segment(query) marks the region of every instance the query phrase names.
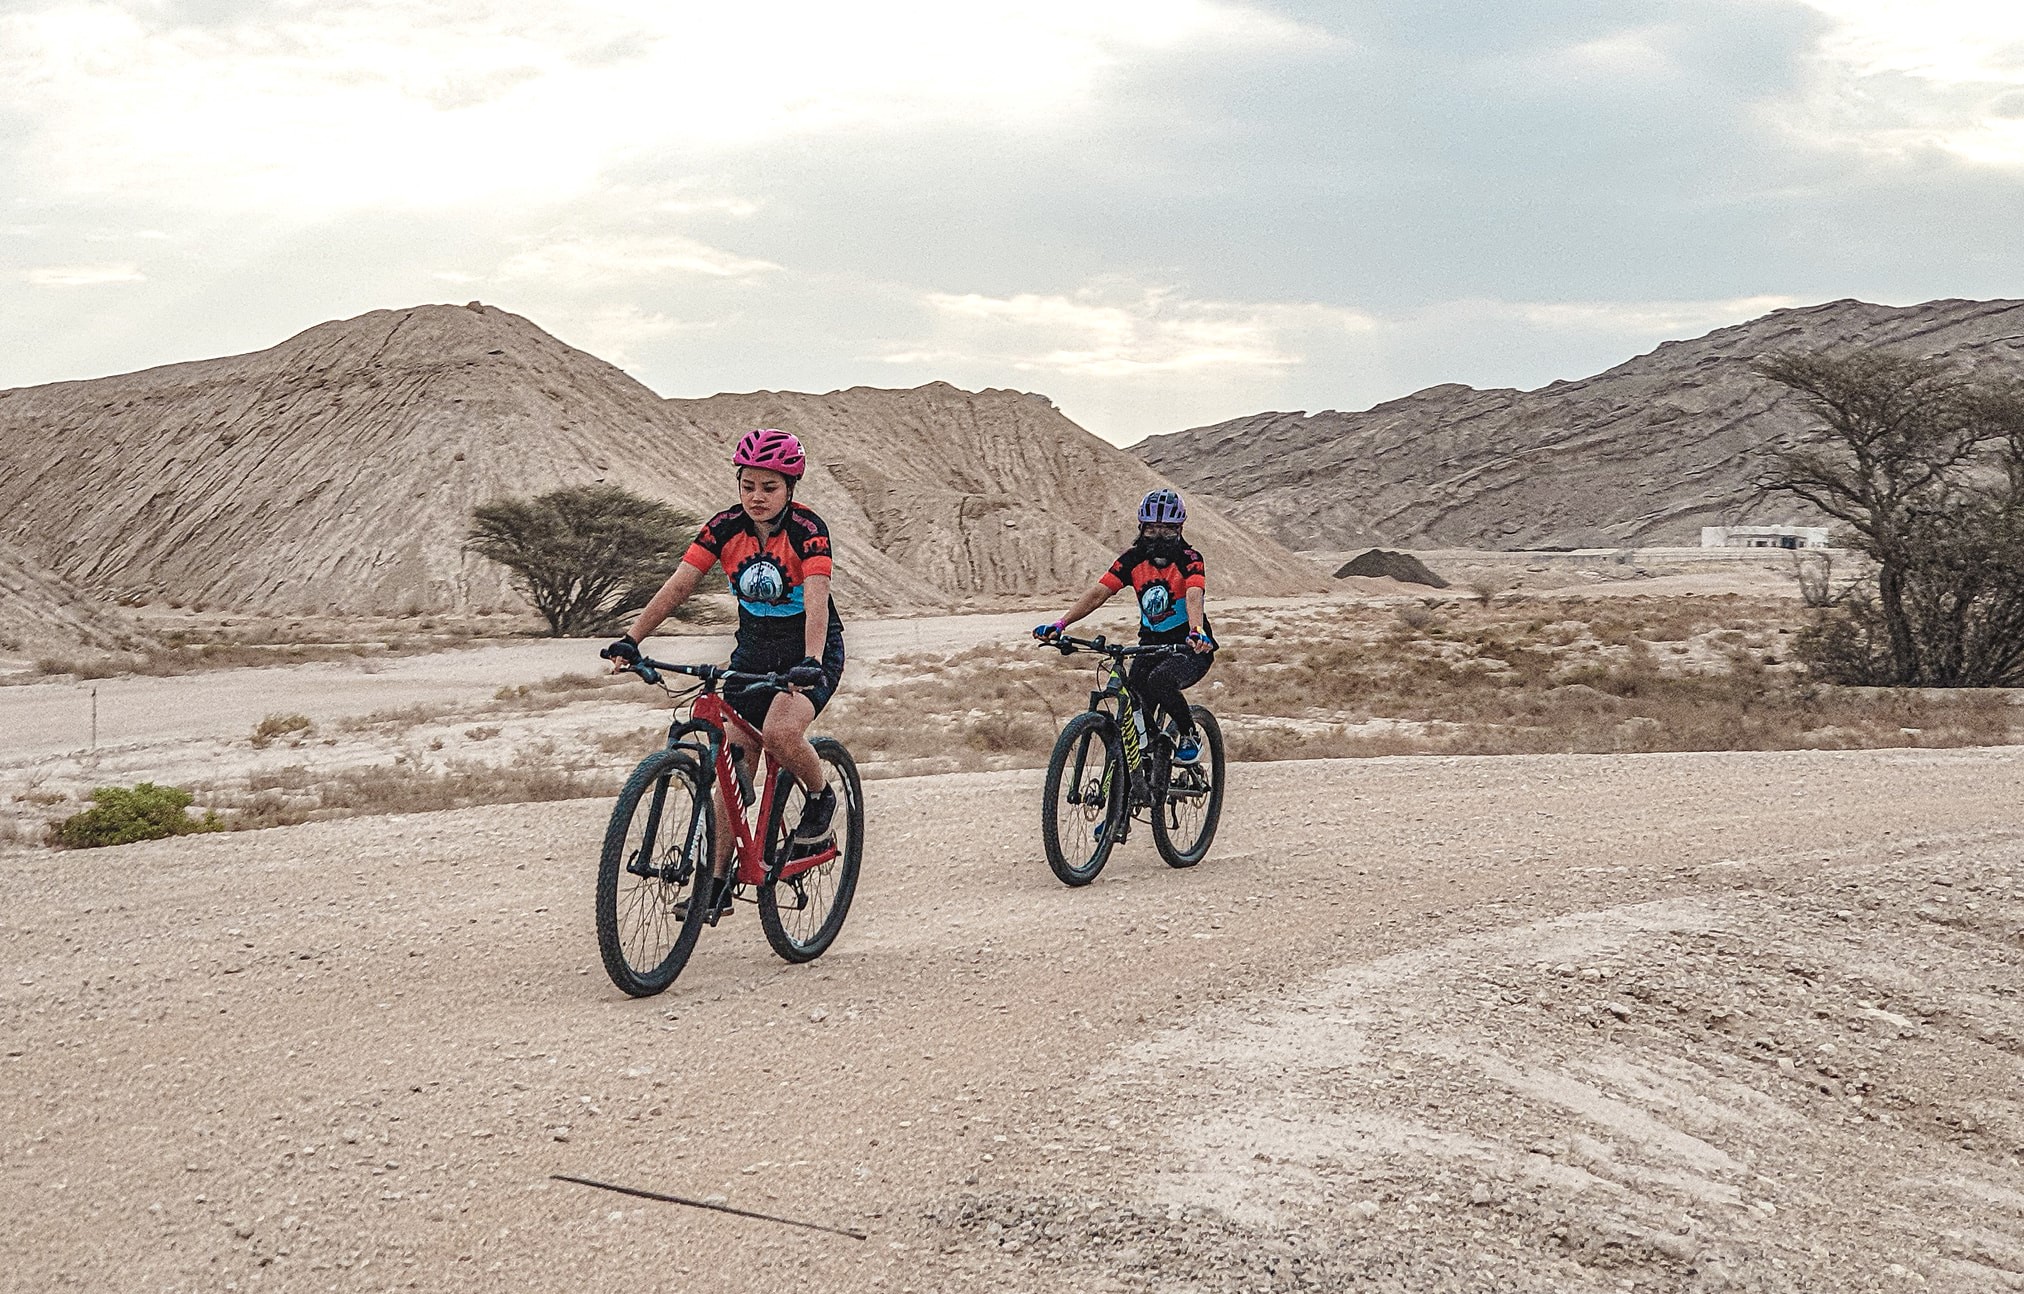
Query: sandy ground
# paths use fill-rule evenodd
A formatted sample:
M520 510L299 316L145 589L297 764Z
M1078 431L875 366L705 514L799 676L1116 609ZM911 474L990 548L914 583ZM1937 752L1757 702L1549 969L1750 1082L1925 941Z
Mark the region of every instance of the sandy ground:
M1238 766L1219 847L1199 869L1171 872L1136 838L1089 889L1060 888L1039 858L1030 772L873 782L865 885L839 945L806 968L774 961L748 908L708 935L681 981L658 1000L624 1000L597 969L588 892L606 805L584 802L355 820L8 861L0 1006L0 1198L12 1240L0 1287L18 1289L1336 1290L2013 1289L2024 1283L2024 1116L2016 1096L2024 1041L2024 750L1389 760ZM557 1172L700 1197L867 1231L865 1241L631 1199L549 1180Z
M90 746L93 692L97 692L98 748L105 753L187 739L241 738L267 715L300 713L319 723L418 704L475 704L488 700L502 687L525 685L564 674L594 674L606 668L596 655L607 640L529 639L426 655L280 667L227 669L164 677L125 677L84 682L65 680L0 688L0 760L23 760L82 751ZM957 650L981 642L1017 639L1035 623L1035 612L857 621L849 625L855 676L877 676L892 656L916 649ZM720 663L728 658L732 639L723 632L657 636L649 650L662 659Z
M1136 837L1086 891L1056 885L1038 851L1037 773L965 774L868 782L870 837L864 887L837 948L805 968L774 960L748 907L708 934L685 975L660 999L625 1000L598 969L588 896L607 803L581 801L339 821L74 854L0 845L0 1207L10 1219L0 1289L331 1290L437 1289L1398 1291L2024 1290L2024 747L1984 750L1357 760L1235 766L1219 845L1199 869L1172 872ZM299 710L320 723L415 703L480 705L501 687L594 668L594 644L529 642L349 667L320 665L101 683L102 770L184 772L237 759L261 716ZM903 673L910 653L1015 639L1037 617L1029 612L853 625L857 678ZM29 778L78 761L65 733L77 687L0 687L0 775ZM561 1172L864 1231L865 1240L624 1197L551 1180ZM675 659L721 659L720 637L659 643Z

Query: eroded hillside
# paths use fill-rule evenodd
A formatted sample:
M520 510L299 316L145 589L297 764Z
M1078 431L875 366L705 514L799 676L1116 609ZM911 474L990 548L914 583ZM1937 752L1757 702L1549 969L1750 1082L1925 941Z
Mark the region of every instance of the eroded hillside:
M1148 439L1135 448L1151 466L1189 487L1217 495L1235 518L1298 548L1342 549L1372 543L1420 547L1530 548L1695 543L1701 525L1801 519L1791 504L1754 497L1762 448L1786 442L1803 426L1799 401L1749 370L1754 358L1781 350L1878 346L2024 372L2024 301L1939 301L1902 308L1842 300L1811 308L1783 310L1694 340L1670 342L1594 377L1528 391L1442 385L1360 412L1264 413Z
M746 426L781 426L805 436L816 459L816 470L848 503L838 511L863 527L888 556L939 587L1001 594L1085 587L1131 538L1135 506L1145 492L1171 482L1068 419L1045 396L1000 389L971 393L939 382L906 391L857 387L820 395L785 392L733 394L669 402L685 417L727 438ZM1219 587L1269 594L1296 593L1321 586L1324 573L1196 500L1190 505L1189 537L1211 560Z

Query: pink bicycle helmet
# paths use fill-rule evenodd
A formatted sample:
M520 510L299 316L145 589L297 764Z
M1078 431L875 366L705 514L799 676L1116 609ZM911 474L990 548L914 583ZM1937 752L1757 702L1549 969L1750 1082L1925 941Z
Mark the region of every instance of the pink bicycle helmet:
M792 480L797 480L803 476L806 464L805 454L799 440L791 433L777 429L754 429L740 438L733 455L734 466L773 470Z

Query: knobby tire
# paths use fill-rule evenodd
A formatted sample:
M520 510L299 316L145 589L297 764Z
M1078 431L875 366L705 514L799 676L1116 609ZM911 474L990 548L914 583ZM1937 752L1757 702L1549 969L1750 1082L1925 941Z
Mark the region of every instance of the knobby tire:
M707 914L706 891L716 834L707 781L700 765L686 750L660 751L640 763L617 796L601 851L594 903L597 935L603 966L614 985L633 997L662 993L679 974L693 950ZM641 868L655 868L656 875L641 875Z
M1109 714L1091 709L1071 718L1059 734L1049 761L1043 791L1042 822L1043 843L1050 868L1061 882L1072 887L1086 886L1102 871L1126 813L1128 781L1116 728ZM1094 815L1088 802L1073 805L1066 799L1071 790L1083 796L1093 787L1104 789Z
M1202 743L1202 753L1193 769L1170 765L1163 800L1153 806L1152 825L1155 845L1163 860L1173 868L1192 867L1206 857L1219 823L1225 784L1225 748L1218 721L1205 707L1194 705L1189 707ZM1198 795L1173 795L1176 789L1185 789L1205 777L1209 785Z
M761 926L774 952L789 963L807 962L823 955L839 934L853 899L862 861L865 821L862 787L854 761L842 743L830 738L814 738L812 744L839 799L833 820L839 856L824 864L759 888L758 907ZM768 864L775 866L788 855L789 839L806 795L791 774L782 771L774 799L773 821L768 830Z

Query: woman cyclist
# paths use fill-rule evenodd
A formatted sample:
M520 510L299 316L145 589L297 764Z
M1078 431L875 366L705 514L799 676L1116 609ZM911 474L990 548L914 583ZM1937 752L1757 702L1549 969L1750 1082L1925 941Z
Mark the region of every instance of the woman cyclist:
M1128 675L1128 685L1168 717L1177 735L1172 758L1175 764L1193 764L1200 756L1200 741L1182 691L1206 676L1216 647L1205 611L1205 567L1200 553L1187 544L1183 534L1186 510L1178 493L1165 487L1147 493L1138 508L1139 538L1058 621L1036 627L1033 636L1047 642L1106 602L1115 593L1129 584L1137 596L1141 616L1140 643L1146 645L1188 643L1192 655L1147 655L1133 658Z
M779 429L756 429L740 438L733 455L740 502L707 520L673 574L647 604L629 630L601 652L618 671L640 660L639 644L689 597L712 566L721 562L739 605L739 626L729 668L744 672L820 671L818 684L785 690L731 688L726 703L763 735L765 750L798 780L806 793L804 810L791 838L796 846L814 845L830 837L837 797L806 734L809 726L834 694L846 662L842 626L830 596L832 561L828 529L817 513L792 498L807 461L797 437ZM734 845L727 806L719 798L716 873L722 877ZM731 886L722 885L715 896L715 917L731 909ZM758 755L733 743L732 754L749 773Z

